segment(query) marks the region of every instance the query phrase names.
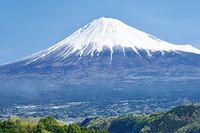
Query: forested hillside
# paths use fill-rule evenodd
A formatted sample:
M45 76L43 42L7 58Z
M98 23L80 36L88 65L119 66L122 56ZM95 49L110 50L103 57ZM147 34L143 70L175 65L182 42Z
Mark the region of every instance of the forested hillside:
M96 131L93 129L89 129L85 127L80 127L76 124L72 124L68 125L69 124L59 121L58 121L52 116L48 116L47 118L43 118L37 119L39 118L20 119L16 117L14 118L10 118L6 120L2 121L0 121L0 133L109 133L106 131Z
M163 112L151 114L143 115L134 115L119 117L103 117L101 118L97 117L91 118L87 118L77 123L80 126L82 126L97 130L106 130L110 132L117 133L154 133L158 132L167 133L172 133L174 132L181 133L185 132L196 133L200 132L200 105L195 105L191 105L183 106L179 106L165 113Z
M200 105L190 104L192 105L179 106L167 112L162 112L150 114L134 115L125 116L117 117L93 117L87 118L74 124L68 124L61 121L56 120L53 116L49 116L45 118L38 118L40 117L35 118L31 117L27 118L12 117L6 120L0 122L0 133L106 133L110 132L115 133L158 133L156 132L163 133L175 133L173 132L180 133L200 133Z

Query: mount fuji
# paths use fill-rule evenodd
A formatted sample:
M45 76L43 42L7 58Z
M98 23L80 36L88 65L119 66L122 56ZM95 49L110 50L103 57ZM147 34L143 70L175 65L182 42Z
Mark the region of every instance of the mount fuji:
M124 67L135 68L138 66L145 66L149 65L151 66L159 64L161 65L168 65L172 66L176 64L183 65L189 65L193 64L199 66L199 61L197 57L200 55L200 50L195 48L190 45L176 45L166 42L155 37L154 36L138 30L125 24L117 19L107 18L102 17L102 18L97 19L81 28L65 39L57 44L47 49L34 54L18 61L4 65L0 67L0 73L3 74L28 74L28 75L36 73L40 75L45 74L60 73L66 74L71 69L75 70L85 69L85 67L98 67L98 70L102 70L101 66L105 66L111 68L120 67ZM53 70L56 68L58 70Z
M12 92L12 96L15 95L21 96L31 92L35 98L36 103L42 101L37 101L38 96L50 97L55 100L68 98L69 101L82 101L79 98L86 94L90 100L95 97L103 97L109 99L128 99L132 99L133 96L138 99L154 97L159 98L163 97L175 99L182 99L186 98L186 93L189 102L200 101L197 95L199 95L200 71L200 50L189 45L178 45L172 44L157 38L147 33L138 30L116 19L103 17L95 20L74 32L74 33L60 42L49 48L14 62L0 66L0 72L1 92L7 94Z
M125 56L125 48L130 48L139 55L139 50L145 50L150 57L152 52L159 51L163 53L166 51L173 51L178 53L178 51L192 52L193 53L200 54L200 50L197 49L189 45L184 45L182 46L178 45L174 45L161 40L149 34L140 31L125 24L118 20L110 18L106 18L102 17L102 18L95 20L89 24L84 26L68 37L62 41L55 45L45 50L24 59L29 60L28 64L36 61L42 59L47 59L51 58L58 59L64 59L68 57L75 52L80 57L88 55L94 56L94 52L97 55L105 49L109 49L111 53L110 55L112 61L112 56L114 48L122 50Z

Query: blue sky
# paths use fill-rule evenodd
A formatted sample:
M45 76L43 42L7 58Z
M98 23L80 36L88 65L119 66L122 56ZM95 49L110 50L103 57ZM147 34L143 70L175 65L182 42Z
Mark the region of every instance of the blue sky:
M9 62L15 61L39 51L47 48L57 43L65 38L81 27L97 18L103 17L109 17L118 19L131 26L143 31L151 34L161 39L174 44L184 45L185 44L190 44L200 49L200 0L185 1L181 0L165 0L161 1L155 0L72 0L17 0L13 1L5 0L1 0L0 3L0 65Z

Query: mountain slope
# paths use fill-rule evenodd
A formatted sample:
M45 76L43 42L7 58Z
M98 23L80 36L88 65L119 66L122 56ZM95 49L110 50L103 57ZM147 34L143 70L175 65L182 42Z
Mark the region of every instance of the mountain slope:
M79 122L78 121L78 125L87 127L88 128L92 128L98 130L106 130L115 133L133 133L131 132L138 133L138 132L145 133L160 132L162 133L167 132L171 133L172 132L185 132L189 131L192 133L200 131L198 127L199 123L200 107L199 105L188 105L186 106L180 106L176 107L169 111L165 113L157 113L146 115L134 115L119 117L105 117L101 118L97 117L93 118L87 118Z
M121 52L125 55L127 49L131 50L141 57L143 57L140 52L142 51L146 52L149 57L154 53L159 51L162 56L166 52L171 52L175 53L188 52L198 54L200 54L200 50L195 48L190 45L175 45L161 40L151 35L144 32L138 30L125 24L118 20L110 18L106 18L102 17L102 18L97 19L81 28L65 39L57 44L47 49L27 57L18 62L22 62L25 66L31 63L38 61L46 61L51 60L56 63L59 60L67 60L73 56L77 56L79 57L76 61L80 60L84 56L90 55L92 57L96 55L99 56L101 52L106 50L110 51L110 58L112 61L112 56L113 52L117 50Z
M44 112L61 114L62 109L57 112L45 107L55 105L60 105L72 116L77 117L97 116L102 115L104 116L109 115L118 116L131 114L134 112L138 114L149 113L155 112L159 110L165 111L170 109L175 106L195 102L200 102L199 94L200 74L200 53L198 49L188 45L174 45L161 40L151 35L138 30L127 25L118 20L109 18L100 18L81 28L65 39L57 44L47 49L27 57L18 61L0 66L0 91L2 95L0 99L2 101L1 108L12 106L10 110L15 110L15 106L34 104L38 108L45 110ZM76 104L72 104L74 107L68 108L62 105L67 105L74 102L81 103L80 110L76 110ZM13 114L3 110L4 114ZM149 111L145 108L151 108ZM25 110L22 114L26 114Z

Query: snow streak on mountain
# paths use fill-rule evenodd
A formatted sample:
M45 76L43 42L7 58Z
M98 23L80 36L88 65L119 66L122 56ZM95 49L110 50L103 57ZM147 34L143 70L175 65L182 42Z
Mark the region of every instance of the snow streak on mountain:
M200 50L195 48L190 45L176 45L166 42L155 37L154 36L138 30L125 24L117 19L107 18L102 17L102 18L97 19L81 28L65 39L57 44L47 49L32 55L23 59L30 60L28 64L35 61L39 59L51 58L58 59L62 58L63 59L74 53L81 57L88 55L94 56L94 54L100 55L99 53L108 48L111 52L110 56L112 60L112 56L114 49L121 49L126 56L125 48L130 48L140 56L138 50L143 50L147 52L148 56L151 56L152 51L153 52L159 51L163 53L172 51L178 53L179 51L190 52L200 54Z

